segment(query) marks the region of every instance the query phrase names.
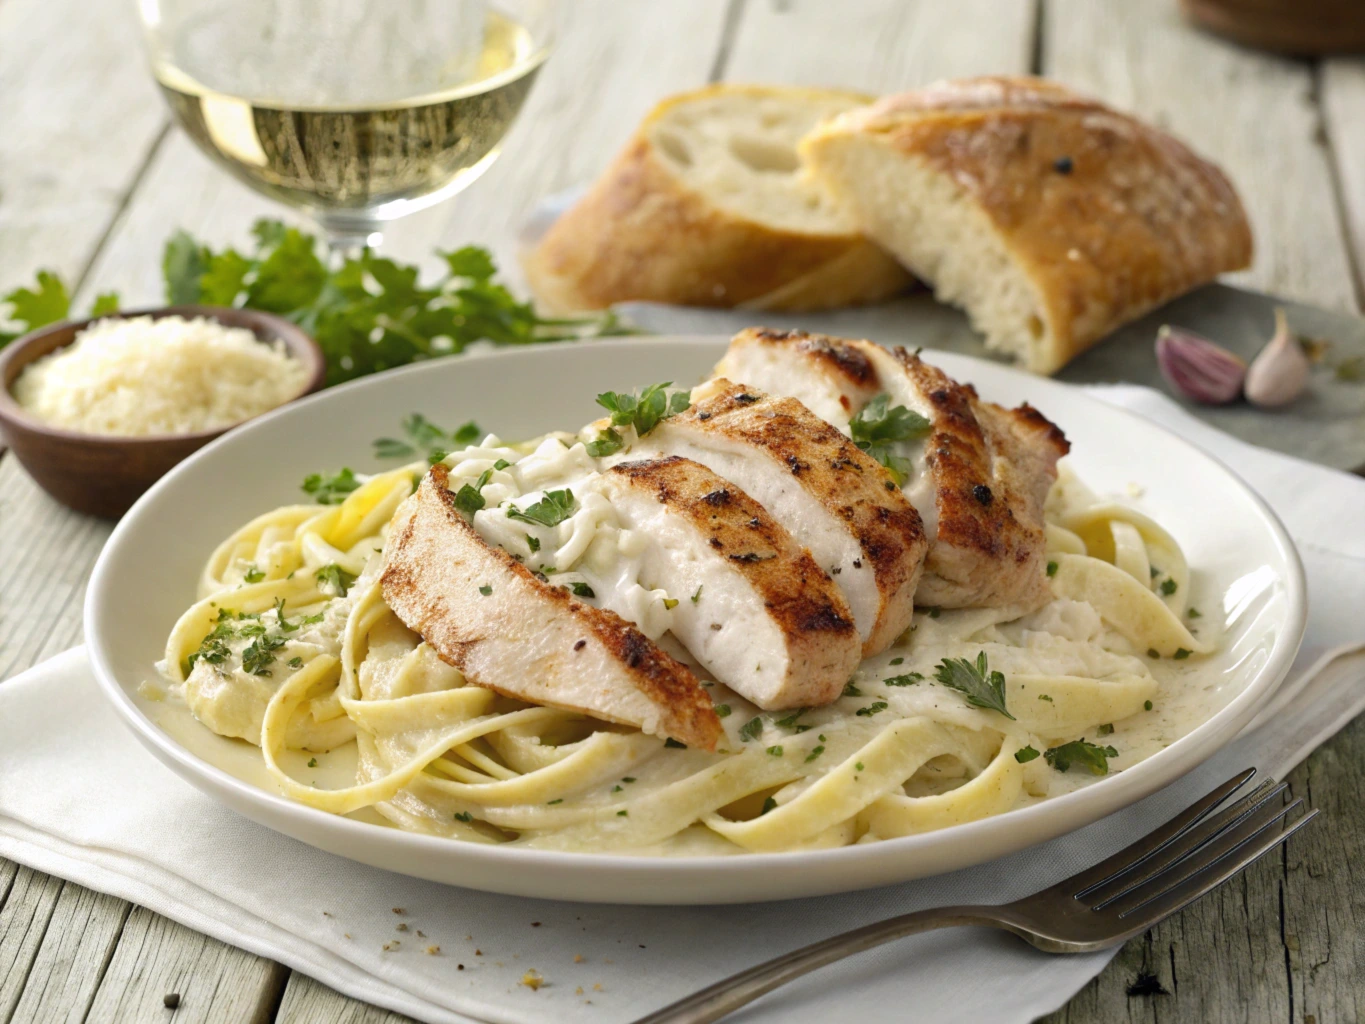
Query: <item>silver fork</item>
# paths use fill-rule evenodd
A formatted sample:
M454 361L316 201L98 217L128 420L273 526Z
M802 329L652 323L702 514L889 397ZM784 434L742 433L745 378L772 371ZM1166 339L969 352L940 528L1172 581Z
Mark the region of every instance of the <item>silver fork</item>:
M1303 801L1284 802L1285 783L1268 782L1221 809L1217 808L1253 778L1255 768L1242 771L1152 833L1095 866L1031 896L999 906L958 906L918 911L873 924L816 943L748 969L640 1019L635 1024L709 1024L782 985L837 960L917 932L958 925L983 925L1011 931L1043 951L1059 953L1088 952L1117 945L1139 934L1217 887L1284 841L1319 813L1314 809L1286 827L1285 820Z

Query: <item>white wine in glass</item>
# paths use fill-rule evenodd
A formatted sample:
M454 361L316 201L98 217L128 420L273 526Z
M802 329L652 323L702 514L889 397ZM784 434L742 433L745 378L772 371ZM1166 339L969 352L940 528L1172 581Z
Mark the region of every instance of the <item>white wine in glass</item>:
M382 223L424 208L463 190L490 165L529 92L550 48L551 0L139 0L154 73L180 125L207 154L254 189L313 215L336 253L379 244Z

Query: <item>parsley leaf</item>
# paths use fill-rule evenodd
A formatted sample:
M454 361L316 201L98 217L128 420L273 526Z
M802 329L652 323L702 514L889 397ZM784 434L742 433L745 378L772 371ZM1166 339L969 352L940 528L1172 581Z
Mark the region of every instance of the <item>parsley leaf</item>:
M542 499L523 510L509 506L507 517L536 525L552 527L557 525L570 517L577 510L577 503L571 491L567 489L547 491Z
M317 570L314 575L320 589L337 597L344 597L357 577L334 563L330 563Z
M1014 754L1015 761L1021 764L1027 763L1035 759L1040 755L1038 750L1030 745L1018 749Z
M887 709L888 705L887 701L876 701L869 705L861 708L856 711L856 715L862 717L871 717Z
M608 428L598 434L597 438L585 445L586 452L592 457L599 458L618 453L624 446L624 438L614 429Z
M373 443L375 457L380 459L411 458L422 452L426 454L429 462L440 462L450 451L467 447L480 439L483 435L481 428L472 419L449 433L419 413L413 413L403 419L401 429L407 440L403 441L387 437L376 439Z
M975 664L965 659L943 659L936 668L935 677L940 683L963 694L968 704L977 707L997 711L1013 721L1014 716L1007 711L1005 700L1005 676L997 671L988 671L987 655L983 651L978 654Z
M739 729L739 735L742 741L747 742L755 738L761 733L763 724L761 718L755 716Z
M1177 589L1177 584L1175 580L1168 577L1160 583L1160 590L1163 595L1168 596L1173 595Z
M341 504L349 494L361 486L361 482L349 468L344 468L338 472L329 476L316 473L307 475L300 486L303 491L313 497L318 504L327 505Z
M245 583L250 584L258 583L265 579L266 573L258 568L255 564L250 564L242 576Z
M913 685L922 681L925 677L920 673L916 672L912 672L907 674L893 676L883 680L884 685L896 687L903 687Z
M576 597L591 598L595 598L595 592L590 585L585 582L579 581L575 581L568 584L571 591Z
M1082 739L1045 750L1044 756L1049 764L1059 772L1067 772L1074 763L1086 768L1093 774L1102 776L1108 773L1108 758L1117 757L1118 751L1112 746L1101 747Z
M275 660L275 651L284 646L287 641L283 636L259 635L244 650L242 656L242 669L251 675L264 676L270 675L269 667Z
M482 489L488 482L492 474L492 469L483 471L473 485L467 483L462 486L455 496L455 505L459 511L472 518L476 512L483 509L486 503L481 493ZM538 548L538 544L532 548L533 552Z
M931 425L927 419L903 406L891 406L889 394L883 393L876 396L853 417L850 423L850 434L856 445L888 469L897 484L904 484L909 477L911 465L909 460L893 454L892 445L896 442L916 439L928 433Z
M640 437L645 436L661 421L684 411L690 406L690 394L684 391L667 392L673 383L670 381L651 385L636 393L619 393L610 391L599 394L596 400L599 405L611 413L611 425L616 426L633 426ZM617 441L620 436L611 431Z
M805 759L805 763L812 762L825 752L825 748L823 745L818 745L812 749Z

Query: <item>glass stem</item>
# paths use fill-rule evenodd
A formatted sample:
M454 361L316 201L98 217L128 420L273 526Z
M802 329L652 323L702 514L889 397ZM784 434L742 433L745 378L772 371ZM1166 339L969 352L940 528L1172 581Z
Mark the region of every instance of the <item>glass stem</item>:
M326 238L331 263L334 269L339 268L346 260L359 258L365 249L377 249L382 242L382 235L379 222L360 218L355 219L320 216L318 220Z

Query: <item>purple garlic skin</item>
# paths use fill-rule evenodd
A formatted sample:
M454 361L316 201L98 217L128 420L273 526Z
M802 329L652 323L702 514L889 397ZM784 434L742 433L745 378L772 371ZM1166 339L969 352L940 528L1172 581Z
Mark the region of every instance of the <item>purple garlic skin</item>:
M1156 341L1156 357L1163 377L1178 394L1193 401L1213 405L1226 404L1235 400L1241 393L1247 370L1245 362L1233 353L1205 338L1182 328L1164 325L1159 329Z
M1248 369L1245 384L1245 393L1248 401L1261 408L1274 408L1290 403L1305 391L1308 382L1310 367L1309 359L1297 339L1289 330L1284 310L1276 307L1276 334L1255 358Z

